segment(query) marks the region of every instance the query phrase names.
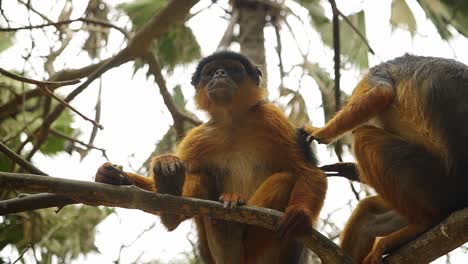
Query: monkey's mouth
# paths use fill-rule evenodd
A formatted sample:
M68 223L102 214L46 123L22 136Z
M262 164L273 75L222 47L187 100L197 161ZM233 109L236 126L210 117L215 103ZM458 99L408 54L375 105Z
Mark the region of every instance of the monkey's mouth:
M208 83L208 87L207 91L210 95L214 93L224 92L233 86L232 80L231 80L227 78L217 78L212 80Z

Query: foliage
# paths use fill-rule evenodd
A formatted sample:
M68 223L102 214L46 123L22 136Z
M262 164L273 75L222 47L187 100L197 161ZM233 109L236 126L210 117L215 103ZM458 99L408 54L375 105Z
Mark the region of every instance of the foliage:
M417 0L425 12L427 16L432 22L443 39L446 40L450 39L453 35L450 31L451 26L455 29L461 34L466 37L468 37L468 1L462 0Z
M13 38L14 34L9 32L0 32L0 52L1 52L5 50L10 47L13 43Z
M96 226L113 211L112 209L83 206L68 206L61 209L59 214L50 209L46 209L6 216L1 218L0 229L0 251L7 245L13 245L20 251L24 250L30 245L34 247L36 256L41 259L41 263L52 263L52 258L57 257L63 263L68 263L80 254L85 254L97 250L94 241Z
M390 22L392 26L393 30L394 29L398 27L402 27L410 32L413 37L416 32L416 21L412 12L405 0L393 0L392 3L391 15Z
M162 67L169 71L173 70L175 66L189 63L201 57L200 47L191 29L182 23L180 24L174 25L157 40L153 42L153 53L157 55L160 63ZM136 30L140 29L149 19L157 13L165 6L167 1L159 0L155 1L149 0L136 0L132 2L119 5L119 8L123 10L129 17L133 25L133 29ZM141 61L137 61L134 66L136 70L140 69L142 65Z

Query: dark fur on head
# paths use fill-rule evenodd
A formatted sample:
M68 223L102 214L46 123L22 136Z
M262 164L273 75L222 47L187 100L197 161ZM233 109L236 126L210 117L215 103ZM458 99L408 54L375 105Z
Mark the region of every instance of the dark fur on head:
M242 54L226 50L220 50L222 51L217 51L211 55L204 58L199 62L195 71L192 77L191 84L196 87L199 84L201 72L204 66L209 63L216 60L235 60L240 62L244 67L247 73L250 77L256 84L258 86L260 82L260 78L262 74L261 70L256 66L246 57Z

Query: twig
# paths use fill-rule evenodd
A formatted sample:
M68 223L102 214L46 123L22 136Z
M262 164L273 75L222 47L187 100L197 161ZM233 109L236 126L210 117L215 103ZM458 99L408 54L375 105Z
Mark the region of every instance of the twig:
M102 148L99 148L91 144L88 144L84 142L66 135L58 131L53 129L49 129L49 132L57 136L65 139L72 142L77 143L87 148L91 149L95 149L101 151L103 155L107 160L106 150Z
M77 79L62 81L40 81L32 79L27 78L10 72L0 67L0 74L2 74L5 76L18 81L26 83L38 85L38 86L42 87L46 86L51 87L57 87L71 85L79 83L80 81L81 80Z
M71 19L55 22L51 22L43 24L37 25L26 26L18 27L14 27L0 28L0 32L10 32L22 30L26 30L37 29L52 26L58 27L59 26L69 24L76 22L82 22L90 24L94 24L98 25L115 29L123 34L127 39L129 38L129 34L123 29L113 24L108 22L95 19L87 18L79 18L75 19Z
M53 98L77 114L85 120L91 122L93 125L94 126L102 130L104 127L100 124L94 120L91 119L87 117L83 114L77 110L72 106L57 96L45 86L39 86L43 91L51 97Z
M365 37L353 24L337 7L336 10L338 13L344 20L352 29L362 40L366 45L368 49L371 54L375 55L375 53L373 49L371 47L368 41Z
M38 87L38 88L30 90L16 96L8 102L0 106L0 121L4 118L13 114L16 109L30 99L41 95L43 94L42 89ZM92 64L85 67L79 69L65 70L58 72L50 78L53 81L59 81L71 79L80 79L86 77L102 65L107 63L111 59L109 58L94 64ZM60 87L49 87L50 90L53 91Z
M149 213L156 214L162 211L168 213L204 216L258 226L275 231L283 213L270 209L244 206L236 208L226 209L218 202L189 198L185 198L145 191L135 186L114 186L105 184L49 177L42 177L38 175L34 175L0 172L0 186L13 188L17 190L47 192L64 195L88 205L96 206L100 205L139 209ZM354 263L351 259L340 250L338 246L315 230L310 228L297 239L321 257L322 263ZM0 215L4 215L4 209L0 207Z
M276 39L277 41L277 45L276 49L278 58L279 60L280 78L280 86L283 87L283 80L285 76L284 68L282 58L282 47L280 31L279 26L277 21L274 21L272 22L275 30Z
M75 204L79 203L67 197L62 195L53 194L45 193L40 193L42 194L24 195L24 194L16 198L5 200L0 201L0 215L4 215L27 211L36 210L45 208L58 207L59 209L67 205Z
M95 121L87 117L77 110L72 106L60 98L56 96L53 92L48 89L48 86L62 86L75 84L81 81L77 79L65 81L40 81L28 78L11 73L7 71L0 67L0 73L6 76L15 80L32 84L38 85L38 87L48 95L67 107L74 112L87 121L91 122L95 126L102 130L103 126Z
M14 264L18 263L23 257L26 252L31 248L31 244L28 244L24 250L22 250L22 253L20 255L13 263Z
M23 168L27 171L32 173L37 174L44 176L48 175L42 171L29 162L18 155L1 142L0 143L0 152L4 153L7 157L11 159L15 164L17 164Z
M183 125L182 121L187 121L197 126L203 123L202 122L194 119L179 111L174 103L170 94L168 91L164 78L161 72L161 68L156 58L153 53L149 53L144 56L144 60L149 64L149 68L155 79L155 80L159 87L161 95L163 98L164 102L172 116L174 121L174 127L178 136L178 137L182 136L184 132Z
M333 36L334 58L334 71L335 85L334 89L335 103L335 114L339 111L341 107L341 102L340 79L340 57L341 53L340 48L340 30L339 15L335 0L329 0L333 13ZM337 140L335 144L334 143L335 152L337 156L339 161L342 162L342 154L343 150L342 145L340 140Z

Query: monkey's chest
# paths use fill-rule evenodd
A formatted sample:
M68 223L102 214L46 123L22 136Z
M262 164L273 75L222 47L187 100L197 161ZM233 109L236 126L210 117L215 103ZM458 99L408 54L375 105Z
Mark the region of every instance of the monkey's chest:
M241 151L228 151L215 156L213 160L213 164L217 171L216 175L212 175L216 178L216 188L219 193L228 192L232 192L242 194L249 198L253 194L258 187L268 176L272 174L272 166L267 162L265 157L258 150L246 148L248 149Z

